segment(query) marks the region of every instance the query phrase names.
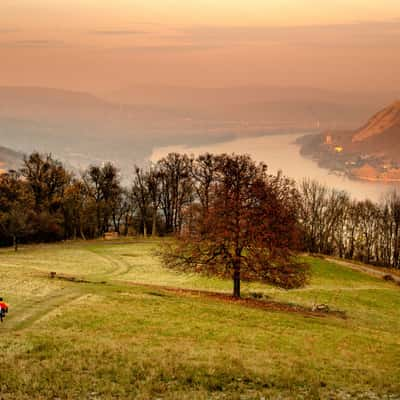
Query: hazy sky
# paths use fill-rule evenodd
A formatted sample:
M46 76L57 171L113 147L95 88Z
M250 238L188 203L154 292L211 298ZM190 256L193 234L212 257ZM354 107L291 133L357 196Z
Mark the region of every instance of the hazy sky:
M0 0L0 85L29 85L59 87L95 91L103 91L135 84L151 84L198 86L270 85L289 85L347 89L373 89L400 90L400 1L392 0L194 0Z

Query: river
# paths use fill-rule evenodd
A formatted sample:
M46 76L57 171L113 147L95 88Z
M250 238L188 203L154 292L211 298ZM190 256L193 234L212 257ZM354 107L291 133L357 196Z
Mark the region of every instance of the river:
M348 177L333 173L328 170L321 168L312 160L305 158L300 155L300 146L294 143L300 134L289 134L287 135L273 135L257 137L236 139L226 142L197 147L175 146L171 146L155 148L151 156L151 160L155 161L165 156L170 152L176 152L196 155L207 152L218 154L219 153L226 153L249 154L254 160L265 162L268 166L269 172L276 173L279 169L287 176L293 178L299 182L305 178L309 178L317 180L322 183L334 188L347 191L354 198L360 200L369 199L375 201L380 201L384 195L395 188L400 191L400 185L394 184L375 182L366 182L349 179Z

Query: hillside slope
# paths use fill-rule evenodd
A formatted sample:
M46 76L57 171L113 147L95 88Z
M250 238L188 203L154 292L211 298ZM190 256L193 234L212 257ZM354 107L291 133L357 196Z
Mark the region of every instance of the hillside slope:
M246 307L237 303L220 301L213 298L164 290L161 285L231 292L231 282L192 274L177 273L163 267L155 254L160 241L124 239L111 245L101 242L73 242L54 245L25 246L19 254L7 249L0 249L0 263L2 271L2 296L10 303L10 313L0 326L1 344L0 392L3 399L76 398L198 399L281 398L290 400L301 399L396 399L400 389L400 358L399 320L400 292L398 286L320 259L306 258L312 268L312 280L307 288L291 291L279 290L266 285L244 283L245 292L264 295L263 302L272 300L303 306L325 303L335 310L346 311L347 320L328 314L321 317ZM83 277L93 283L48 278L49 271ZM145 284L158 284L157 288Z
M350 149L353 151L371 154L380 154L397 162L400 162L400 101L396 101L372 117L367 124L353 134Z
M353 143L360 142L364 141L372 137L381 135L388 130L395 128L400 129L400 101L397 101L392 104L376 114L370 119L366 125L353 135L352 141Z

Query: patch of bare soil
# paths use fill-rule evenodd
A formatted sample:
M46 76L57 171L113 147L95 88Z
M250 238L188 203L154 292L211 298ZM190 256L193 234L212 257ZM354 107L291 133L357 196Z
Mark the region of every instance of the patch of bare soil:
M148 288L154 290L169 292L179 296L187 296L207 298L251 308L260 309L267 311L285 312L299 314L308 317L321 317L334 316L342 319L346 319L346 315L344 311L324 309L315 309L294 304L286 303L282 303L270 300L260 300L252 298L236 298L230 295L224 293L199 290L187 289L156 285L138 283L134 282L127 282L129 285Z
M72 275L63 274L59 274L55 272L52 272L48 273L39 273L35 275L42 277L46 277L53 280L58 280L71 282L75 283L94 284L101 284L103 285L108 283L105 281L92 281L76 277Z

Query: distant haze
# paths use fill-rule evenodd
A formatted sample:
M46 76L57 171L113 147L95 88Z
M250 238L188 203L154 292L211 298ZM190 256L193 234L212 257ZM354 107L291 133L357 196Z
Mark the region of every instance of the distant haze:
M310 0L212 0L192 0L186 1L168 0L116 0L112 2L103 0L1 0L0 5L0 56L1 64L0 85L53 87L101 93L123 89L130 85L164 85L198 87L267 86L300 86L338 90L393 91L400 89L400 3L396 0L375 1L369 0L340 0L325 2Z
M253 142L264 136L323 132L327 130L353 130L359 128L375 113L400 98L400 2L396 0L334 0L328 2L311 0L28 0L0 0L0 146L26 153L33 151L50 152L77 169L110 159L125 172L132 170L133 163L144 163L160 148L221 148L222 143L245 143L249 137ZM0 157L0 170L10 166L10 150L4 148ZM300 174L314 175L299 164ZM273 142L289 147L283 139L274 138ZM274 158L270 153L262 152L262 156ZM241 145L241 152L250 151Z
M385 104L391 102L396 94L391 92L372 92L366 96L363 92L340 92L301 88L265 87L239 87L206 89L199 88L131 86L106 93L101 98L83 92L27 87L0 87L0 145L28 153L34 150L52 153L78 168L108 160L125 169L131 169L134 162L144 162L156 147L172 145L208 145L224 142L238 137L242 138L274 134L312 132L332 128L357 128Z

